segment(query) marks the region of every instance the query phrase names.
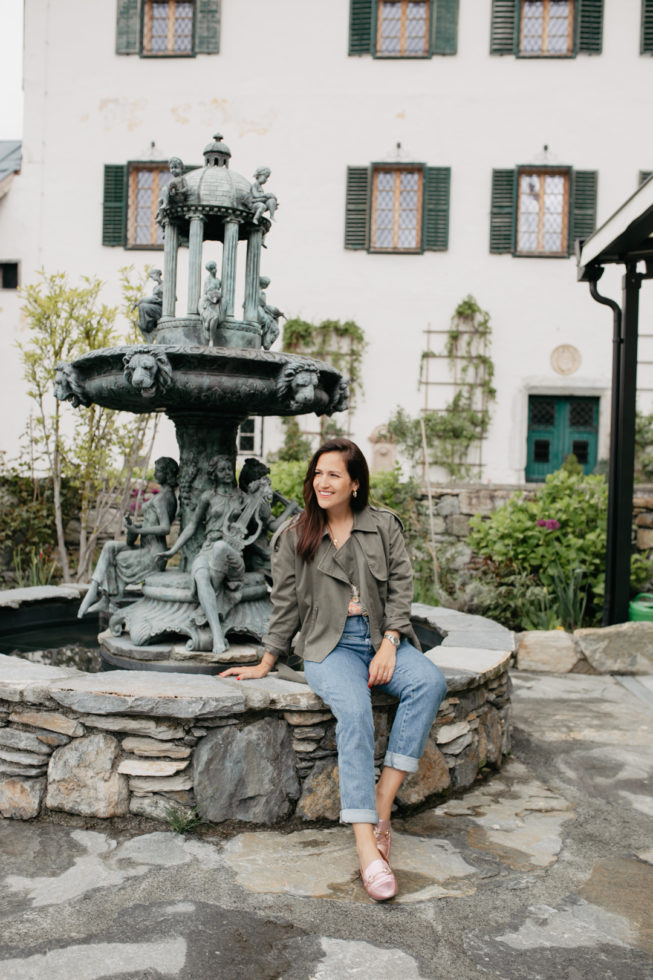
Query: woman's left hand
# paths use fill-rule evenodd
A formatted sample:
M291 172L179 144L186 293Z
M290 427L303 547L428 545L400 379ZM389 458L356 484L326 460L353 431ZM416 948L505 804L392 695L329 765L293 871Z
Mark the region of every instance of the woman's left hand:
M384 639L370 664L369 671L369 687L386 684L390 681L393 675L396 663L396 647L389 641Z

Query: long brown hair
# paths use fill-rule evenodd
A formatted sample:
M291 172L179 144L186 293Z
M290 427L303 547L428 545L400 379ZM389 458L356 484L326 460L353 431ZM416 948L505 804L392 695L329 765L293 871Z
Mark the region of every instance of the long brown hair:
M342 454L350 479L358 482L357 495L351 497L350 506L353 512L360 512L367 506L369 495L369 469L363 453L355 443L345 438L334 438L324 443L314 454L309 463L303 486L305 509L297 524L298 537L296 551L301 558L308 562L313 560L323 536L326 525L326 513L318 504L313 487L313 482L319 458L325 453L336 452Z

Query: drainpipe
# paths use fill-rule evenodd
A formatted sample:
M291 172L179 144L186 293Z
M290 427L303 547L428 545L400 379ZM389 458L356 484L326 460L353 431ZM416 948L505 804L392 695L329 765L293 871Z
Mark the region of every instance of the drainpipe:
M590 270L593 277L589 282L590 294L595 301L612 309L613 313L613 339L610 441L608 508L606 554L606 579L603 612L603 626L615 622L615 575L617 539L616 540L617 518L619 511L619 475L618 470L619 458L620 408L622 344L621 327L622 316L620 307L617 302L600 294L597 288L597 283L604 271L604 267L598 266Z

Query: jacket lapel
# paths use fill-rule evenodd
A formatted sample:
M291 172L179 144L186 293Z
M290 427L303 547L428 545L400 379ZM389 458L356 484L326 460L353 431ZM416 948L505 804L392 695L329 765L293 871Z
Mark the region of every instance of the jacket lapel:
M317 561L317 570L348 585L350 584L348 579L342 568L338 564L335 560L335 552L329 539L325 538L321 543L318 550Z

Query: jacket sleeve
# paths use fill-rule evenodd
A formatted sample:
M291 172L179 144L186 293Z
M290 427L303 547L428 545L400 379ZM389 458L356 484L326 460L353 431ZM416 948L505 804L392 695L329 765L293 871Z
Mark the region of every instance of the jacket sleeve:
M403 634L411 634L412 630L410 619L413 594L413 576L411 562L407 551L399 521L391 515L388 538L388 580L387 595L382 626L383 630L394 629Z
M295 534L288 528L282 527L273 538L271 545L271 560L272 586L271 596L272 610L268 630L262 639L263 648L276 657L288 655L291 642L300 625L296 593L295 570Z

